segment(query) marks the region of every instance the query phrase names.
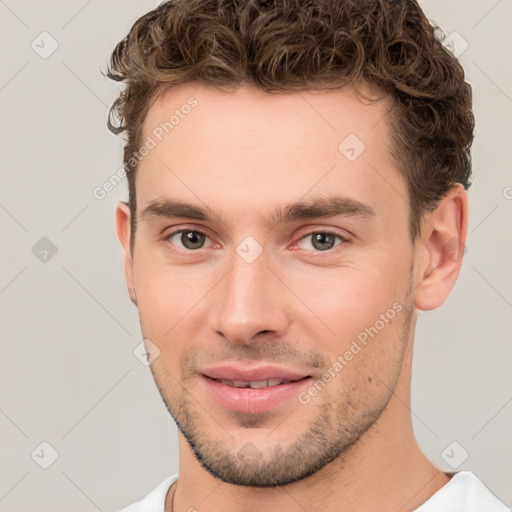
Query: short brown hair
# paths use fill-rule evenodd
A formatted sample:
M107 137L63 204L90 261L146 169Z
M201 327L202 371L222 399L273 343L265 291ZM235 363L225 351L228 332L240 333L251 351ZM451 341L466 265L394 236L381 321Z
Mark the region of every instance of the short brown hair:
M393 107L388 118L392 148L398 169L408 185L410 210L410 230L413 241L418 236L422 215L433 208L452 186L459 182L466 189L470 186L471 172L470 148L473 138L474 120L471 103L471 89L464 79L464 71L458 61L442 44L442 31L430 23L415 0L169 0L137 20L126 37L117 44L108 63L107 77L127 84L110 109L107 126L115 135L127 131L123 157L129 185L129 202L134 234L136 206L135 179L137 166L131 157L140 148L143 123L150 106L159 95L175 85L194 82L210 87L230 89L246 82L270 93L338 89L366 84L376 86L391 98Z

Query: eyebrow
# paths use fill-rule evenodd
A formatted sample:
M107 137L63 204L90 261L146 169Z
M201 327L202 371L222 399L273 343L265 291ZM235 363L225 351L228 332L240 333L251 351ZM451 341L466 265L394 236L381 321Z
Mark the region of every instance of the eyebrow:
M301 220L327 218L337 216L352 216L364 218L375 218L376 214L374 209L370 206L352 198L341 196L330 196L328 197L319 197L307 202L300 201L279 208L269 218L268 225L272 226ZM167 199L158 199L151 202L140 214L140 219L164 217L162 218L186 218L195 220L215 222L223 222L220 216L207 207L203 208L189 203Z
M141 212L140 219L143 220L149 217L180 218L186 218L205 221L219 221L221 218L208 208L202 208L188 203L166 199L159 199L150 202L148 206Z
M271 226L283 223L309 219L326 218L337 216L356 216L366 218L372 218L376 217L375 210L370 206L354 199L342 196L317 197L309 202L297 202L278 209L275 214L271 216L270 221Z

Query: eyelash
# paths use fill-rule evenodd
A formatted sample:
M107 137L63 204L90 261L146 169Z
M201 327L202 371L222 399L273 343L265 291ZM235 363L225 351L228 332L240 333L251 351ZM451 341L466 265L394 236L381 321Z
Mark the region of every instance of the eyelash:
M350 242L347 238L333 231L318 229L307 233L300 237L298 241L294 243L294 247L301 241L308 237L312 236L319 233L321 234L330 235L340 240L342 242L329 249L323 250L306 250L315 254L320 253L327 253L332 252L338 247ZM182 228L171 232L165 235L164 242L167 242L171 245L170 239L177 234L187 232L191 232L200 234L205 236L209 238L207 233L196 229L184 229ZM203 248L193 250L184 248L184 249L179 248L178 250L192 253L198 251Z
M302 236L300 238L297 243L305 239L306 238L316 234L323 234L333 236L342 242L338 244L329 249L323 251L314 249L310 251L316 254L319 253L326 253L333 252L336 248L345 244L350 241L345 237L336 232L323 229L318 229L309 232Z

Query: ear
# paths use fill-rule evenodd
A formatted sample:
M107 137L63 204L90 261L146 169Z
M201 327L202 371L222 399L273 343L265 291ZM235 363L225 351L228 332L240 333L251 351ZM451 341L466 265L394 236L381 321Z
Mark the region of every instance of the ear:
M125 277L131 302L137 305L134 285L133 274L133 258L131 248L130 210L128 204L123 202L121 202L116 205L115 215L117 235L124 252L124 263Z
M465 248L468 218L468 208L467 193L462 185L457 184L440 200L436 209L432 212L427 213L422 224L422 233L417 249L419 255L418 259L419 263L415 277L416 287L414 291L414 302L417 309L427 311L439 307L446 299L453 288L458 277Z

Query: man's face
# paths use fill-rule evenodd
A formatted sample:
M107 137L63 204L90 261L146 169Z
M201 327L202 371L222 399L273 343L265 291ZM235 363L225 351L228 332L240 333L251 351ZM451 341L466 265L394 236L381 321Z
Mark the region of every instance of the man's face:
M137 200L137 224L133 257L133 282L143 334L160 352L151 367L158 388L175 421L202 465L214 476L232 484L263 487L287 484L311 475L341 454L372 426L388 403L400 376L406 344L412 340L413 308L410 296L414 249L408 230L409 211L406 188L389 151L386 99L369 106L348 91L272 95L247 87L228 93L188 85L173 89L152 105L144 124L143 142L149 136L157 142L140 164L136 180ZM158 141L159 128L177 109L182 113L171 132ZM170 203L188 204L206 212L202 218ZM192 95L197 101L195 108L181 108Z

